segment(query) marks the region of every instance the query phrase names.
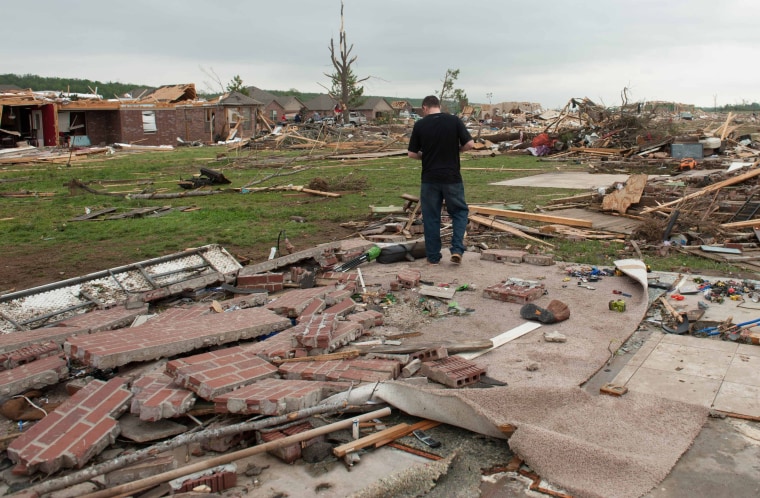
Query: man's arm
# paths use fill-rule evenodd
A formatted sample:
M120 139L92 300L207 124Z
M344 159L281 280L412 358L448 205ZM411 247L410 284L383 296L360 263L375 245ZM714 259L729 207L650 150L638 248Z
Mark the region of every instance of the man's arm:
M422 152L416 152L408 151L408 157L412 159L421 160L422 158Z
M471 139L466 143L464 145L460 146L459 151L461 152L465 152L472 149L474 146L474 140Z

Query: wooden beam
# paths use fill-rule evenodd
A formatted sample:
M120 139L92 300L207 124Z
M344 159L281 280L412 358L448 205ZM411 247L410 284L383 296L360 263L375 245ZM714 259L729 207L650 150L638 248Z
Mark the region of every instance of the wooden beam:
M675 319L680 323L683 322L683 316L676 310L673 307L670 303L668 303L666 297L660 297L659 300L665 308L672 316Z
M754 163L748 172L711 185L697 192L685 196L679 199L653 207L642 210L640 214L646 214L650 212L659 211L665 208L682 202L694 198L702 196L708 193L730 185L737 184L754 177L760 175L760 168L756 168L760 164L760 160Z
M347 454L370 446L379 447L397 439L408 435L417 430L425 430L436 426L441 423L428 420L424 420L411 425L403 423L336 447L332 450L336 457L343 457Z
M554 247L554 245L535 237L530 236L522 231L494 219L476 215L470 215L469 218L472 221L499 231L510 233L518 237L533 241L550 247Z
M753 219L749 220L735 222L731 222L718 225L723 228L752 228L760 226L760 219Z
M185 476L221 465L227 464L235 461L272 450L281 448L322 435L352 427L354 418L340 421L290 436L218 456L146 478L140 479L106 489L84 495L82 498L107 498L132 494L152 487L167 481ZM362 422L389 415L391 411L389 407L379 410L360 415L355 418Z
M510 218L524 219L584 228L592 228L593 221L580 219L563 217L541 214L532 213L476 206L468 206L471 213L493 216L500 216Z

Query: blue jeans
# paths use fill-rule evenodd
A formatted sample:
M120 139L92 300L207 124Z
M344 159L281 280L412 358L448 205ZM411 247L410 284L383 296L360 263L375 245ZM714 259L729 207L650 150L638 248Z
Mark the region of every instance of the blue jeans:
M463 183L446 184L442 183L421 183L420 199L423 222L426 255L428 260L433 263L440 261L441 257L441 213L443 202L445 201L447 212L452 219L453 231L450 250L452 254L463 254L465 248L463 239L468 221L469 210L465 199Z

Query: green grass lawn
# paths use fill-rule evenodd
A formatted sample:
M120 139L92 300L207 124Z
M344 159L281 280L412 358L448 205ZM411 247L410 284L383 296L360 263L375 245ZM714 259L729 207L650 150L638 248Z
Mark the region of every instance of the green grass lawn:
M38 280L56 281L55 268L61 268L69 276L125 264L207 244L220 244L238 256L263 261L282 235L301 249L352 235L352 231L338 226L342 222L370 220L370 206L403 205L402 193L419 194L420 163L403 156L371 160L305 160L305 152L279 151L256 151L232 153L219 160L216 155L226 151L221 147L182 148L169 152L119 153L111 156L63 164L0 165L0 193L26 192L40 194L32 197L0 197L0 241L5 263L0 270L0 280L13 282L15 273L24 273L26 265L50 266ZM552 199L586 192L581 190L495 186L491 183L557 169L579 169L576 165L542 162L531 156L501 156L481 158L464 157L462 162L468 203L520 204L529 212ZM609 264L620 255L621 245L594 241L576 242L554 239L556 259L599 265ZM199 173L201 166L221 171L232 183L211 188L225 192L212 195L162 199L131 199L124 195L151 192L166 194L186 192L177 183ZM89 211L115 207L115 213L123 213L138 207L193 207L185 212L174 210L160 217L129 218L109 221L71 221ZM307 186L316 179L328 185L346 186L337 199L291 191L255 191L240 193L243 185L251 189L292 185ZM681 265L696 268L723 267L711 261L679 256L649 262L653 269L671 270ZM99 195L68 187L72 179L111 195ZM511 237L500 237L503 244L522 248L527 242ZM293 221L292 217L304 218L304 223Z

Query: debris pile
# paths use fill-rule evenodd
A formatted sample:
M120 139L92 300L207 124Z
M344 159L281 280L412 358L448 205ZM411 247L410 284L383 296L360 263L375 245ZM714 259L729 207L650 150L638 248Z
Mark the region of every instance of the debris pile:
M320 443L324 430L303 419L316 413L337 415L363 409L344 404L319 406L329 396L362 384L422 376L453 389L480 383L487 370L465 358L450 356L446 346L418 346L401 353L382 352L395 341L373 331L384 324L384 315L376 303L393 295L392 290L368 291L357 266L380 254L378 247L359 240L353 245L331 244L242 268L222 248L211 246L18 293L6 294L1 299L3 370L0 388L4 399L0 411L18 424L18 431L5 441L16 474L29 476L87 467L82 471L31 486L36 492L50 492L152 458L157 451L123 452L109 464L91 462L121 437L144 443L173 434L180 435L157 446L166 448L198 441L207 451L226 452L243 443L291 462L301 457L306 447ZM424 420L414 425L404 424L360 438L355 428L355 441L332 448L332 454L354 465L357 451L370 445L377 447L439 423ZM402 269L395 280L404 290L419 287L420 273ZM234 477L212 480L218 491L235 485L235 468L220 471L218 462L205 468ZM197 468L191 464L174 474L159 465L144 475L187 476ZM137 420L156 424L157 433L146 426L134 433L130 427ZM203 428L194 434L177 421L188 418ZM255 423L238 423L234 416L268 417ZM183 490L199 479L187 477L172 486ZM469 351L492 347L491 342L469 346ZM141 490L139 479L123 489ZM352 261L350 272L333 271ZM225 457L228 463L240 456L232 453ZM46 402L51 395L61 401Z

